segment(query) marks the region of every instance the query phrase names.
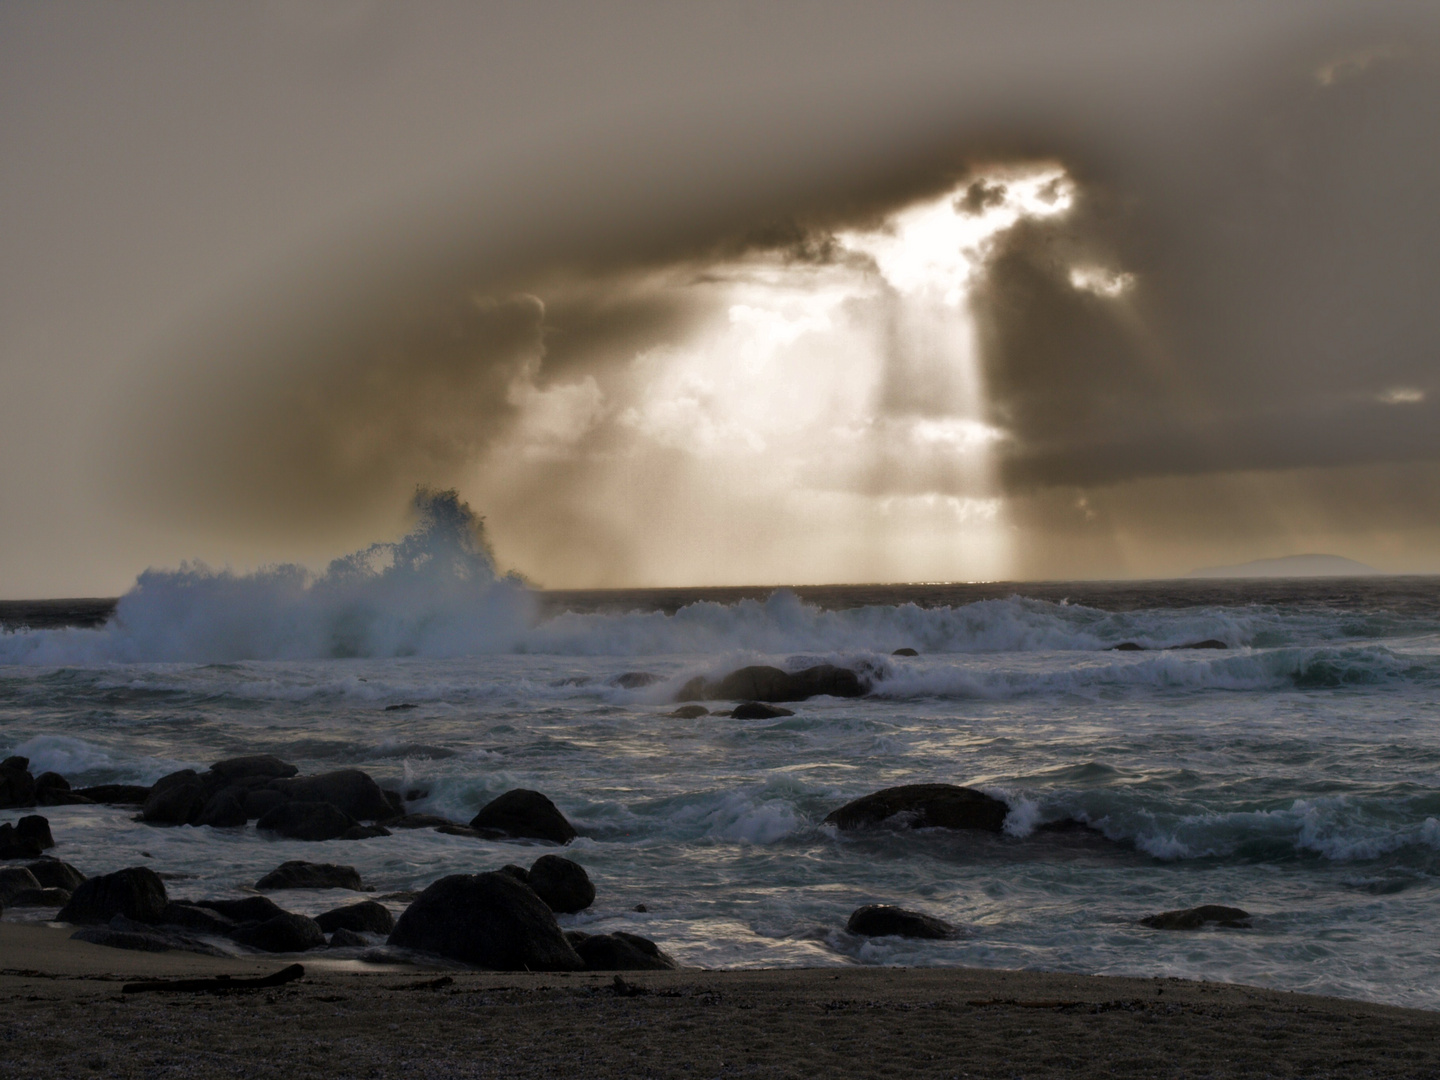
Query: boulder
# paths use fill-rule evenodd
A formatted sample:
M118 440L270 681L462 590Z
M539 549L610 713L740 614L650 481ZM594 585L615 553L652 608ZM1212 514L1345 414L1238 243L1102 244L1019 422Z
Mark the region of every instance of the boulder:
M395 919L387 907L374 901L363 901L358 903L331 910L317 916L315 920L323 932L330 934L342 929L349 931L387 935L395 928Z
M888 936L939 940L956 936L957 929L936 917L890 905L873 904L860 907L851 915L847 923L847 931L853 934L871 937Z
M146 867L132 867L111 873L88 878L75 891L70 901L57 915L57 921L76 923L103 924L120 915L140 923L153 924L161 921L168 901L164 884L154 872Z
M27 807L36 805L36 785L35 780L28 770L29 760L23 757L13 756L0 763L0 809Z
M61 908L70 901L72 894L69 890L58 888L41 888L26 890L14 896L9 902L12 907L49 908Z
M249 755L218 761L211 765L209 771L229 781L234 781L254 777L260 777L266 780L295 777L299 771L297 767L272 755Z
M41 855L42 849L32 836L21 839L14 824L6 822L0 824L0 859L36 858Z
M495 833L504 837L541 839L564 845L574 839L578 834L572 825L546 796L536 791L524 789L512 789L486 804L469 824L472 829Z
M1250 928L1252 915L1242 909L1219 905L1202 905L1193 908L1168 911L1142 918L1139 923L1150 928L1166 930L1195 930L1210 924L1224 928Z
M267 786L281 793L294 802L326 803L336 808L357 821L385 820L396 815L381 788L369 775L358 769L343 769L318 776L271 780Z
M191 823L200 814L207 800L207 793L205 784L194 770L188 769L178 771L161 778L152 787L142 807L141 818L146 823L160 825L182 825Z
M265 896L251 896L240 899L226 900L214 900L210 899L192 902L191 906L207 908L236 923L263 922L285 913L282 909Z
M226 916L210 907L197 903L172 901L166 905L161 921L165 925L182 927L188 930L228 937L234 932L238 924L236 920Z
M17 866L0 866L0 905L11 905L15 897L26 892L39 890L42 886L40 882L28 868Z
M14 825L15 839L20 845L32 844L43 850L55 847L55 843L47 818L40 815L27 815L19 819Z
M571 860L554 855L545 855L536 860L528 871L528 885L554 913L575 913L587 908L594 902L596 890L584 868Z
M677 696L677 701L704 700L725 700L775 702L801 701L814 696L859 697L869 690L855 671L823 663L797 672L787 672L775 667L759 665L742 668L714 681L699 677L689 680Z
M508 874L524 884L529 885L530 881L529 871L524 867L514 864L505 864L499 872Z
M916 649L909 647L903 647L893 650L891 655L901 657L918 657L919 653Z
M771 719L795 715L793 711L782 707L771 705L756 701L741 702L729 715L731 718L748 720Z
M592 935L575 934L577 939L573 946L584 962L586 970L597 971L638 970L672 970L680 967L676 961L648 939L622 931Z
M369 947L371 943L363 934L342 927L334 931L329 938L328 944L330 948L365 947Z
M326 944L325 937L315 920L299 914L284 912L262 922L242 924L230 936L237 943L263 952L280 953L302 952L313 948L322 947Z
M229 956L225 950L180 931L164 930L117 916L106 925L85 927L73 933L71 939L117 948L153 952L181 950L215 956Z
M256 882L255 888L262 891L275 891L306 888L317 889L340 888L356 891L363 890L361 876L354 867L331 864L317 864L299 860L293 860L283 863Z
M290 839L319 842L339 838L357 822L332 804L325 802L286 802L275 807L258 820L257 828Z
M451 875L440 879L425 889L400 917L388 940L390 945L444 956L490 970L517 971L582 971L584 962L563 936L554 915L532 890L506 873L492 872L472 875Z
M851 829L888 823L913 828L938 827L961 830L1001 831L1008 811L1007 805L1002 801L970 788L946 784L918 784L888 788L853 801L830 813L823 821L842 829Z
M213 795L204 805L195 821L196 825L216 827L231 827L244 826L249 819L246 809L246 790L238 785L230 785Z
M35 798L38 806L53 806L86 804L93 801L70 790L70 783L61 775L52 771L43 773L35 779Z
M626 689L636 689L651 685L662 680L662 676L647 672L626 672L609 679L610 685Z
M246 789L243 796L243 805L247 820L257 820L275 808L284 804L289 800L280 792L263 787Z
M694 719L709 715L711 711L704 706L693 704L688 704L679 707L667 715L672 718L687 719Z
M69 864L52 857L46 857L29 863L27 867L42 887L65 889L72 892L87 879L85 875Z
M1126 641L1110 647L1110 651L1147 651L1147 647L1138 643L1130 641Z
M151 788L140 785L110 784L77 789L73 793L96 803L112 805L143 805L148 797Z

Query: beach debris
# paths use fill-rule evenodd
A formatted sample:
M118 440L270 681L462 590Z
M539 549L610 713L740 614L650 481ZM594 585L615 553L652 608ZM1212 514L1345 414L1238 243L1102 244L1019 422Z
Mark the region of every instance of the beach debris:
M688 719L696 719L710 714L710 710L703 706L695 704L686 704L667 714L669 718Z
M859 697L868 692L868 686L854 670L823 663L795 672L788 672L772 666L758 665L741 668L713 681L697 675L682 686L675 700L679 702L698 700L725 700L771 702L787 702L804 700L814 696Z
M491 970L516 971L581 971L586 965L563 935L553 913L530 888L507 873L451 874L431 884L402 914L388 940L388 945L439 955Z
M903 647L894 650L890 655L901 657L917 657L921 654L915 649L910 647Z
M585 969L591 971L652 970L674 970L679 968L679 964L649 939L623 931L592 935L581 931L568 931L565 936L585 963Z
M56 858L47 856L27 864L27 868L36 878L42 887L51 888L61 888L72 892L87 879L85 875L73 866Z
M1170 930L1196 930L1208 925L1231 929L1250 928L1252 915L1242 909L1220 905L1202 905L1192 908L1169 911L1145 917L1139 920L1140 924L1153 929Z
M1005 802L971 788L947 784L917 784L888 788L857 799L830 813L823 821L843 830L879 825L919 828L937 827L961 830L1001 831L1008 812Z
M757 701L743 702L729 713L730 718L747 720L772 719L795 715L795 711Z
M894 936L919 939L940 940L957 937L960 933L956 927L936 917L886 904L869 904L856 909L849 918L846 929L849 933L869 937Z
M229 935L237 943L263 952L282 953L301 952L326 945L325 937L315 919L297 913L284 912L262 922L241 924Z
M571 914L586 909L594 902L596 890L585 869L574 861L555 855L543 855L530 866L526 880L529 886L553 912Z
M487 803L469 823L469 828L485 833L496 834L502 838L541 839L564 845L574 839L578 833L550 799L539 792L526 789L511 789Z
M70 901L57 915L57 921L81 924L106 924L117 914L140 923L153 924L161 922L168 900L164 883L155 872L145 867L132 867L86 879L75 891Z
M223 974L212 978L165 980L128 983L122 987L122 993L240 991L273 988L301 979L304 975L304 967L296 962L270 975L256 978L237 978Z
M354 867L327 863L313 863L301 860L288 860L256 881L254 888L263 892L270 892L291 889L322 889L339 888L354 891L363 891L364 887L359 873Z
M331 934L342 929L353 932L361 932L388 935L395 927L395 917L384 905L371 899L325 912L314 919L324 933Z

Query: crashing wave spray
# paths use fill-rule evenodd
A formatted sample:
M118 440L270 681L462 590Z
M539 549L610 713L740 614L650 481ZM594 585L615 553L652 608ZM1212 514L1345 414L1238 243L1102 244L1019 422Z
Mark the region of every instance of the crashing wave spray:
M18 633L0 638L0 663L76 664L155 661L218 662L248 660L408 656L440 657L510 650L535 620L533 593L518 576L499 576L483 532L483 520L454 492L420 488L412 500L417 526L399 542L375 544L334 561L318 576L297 565L272 566L245 575L188 563L175 570L147 570L120 600L114 618L101 629Z

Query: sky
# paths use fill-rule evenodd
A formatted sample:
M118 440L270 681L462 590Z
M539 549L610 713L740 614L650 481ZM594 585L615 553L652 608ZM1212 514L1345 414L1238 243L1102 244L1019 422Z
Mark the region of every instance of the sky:
M118 594L147 566L310 564L402 534L415 487L454 488L482 515L499 563L549 587L1148 577L1289 554L1333 552L1391 572L1440 572L1440 18L1432 5L1323 2L729 3L0 3L0 598Z

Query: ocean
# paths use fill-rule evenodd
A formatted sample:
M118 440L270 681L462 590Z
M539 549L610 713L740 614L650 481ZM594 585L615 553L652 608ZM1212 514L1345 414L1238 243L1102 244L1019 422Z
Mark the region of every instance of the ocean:
M313 575L289 566L242 576L193 566L144 574L102 625L12 629L0 635L0 756L19 754L79 785L144 782L232 755L272 752L309 773L354 766L415 797L410 809L467 821L485 801L512 787L536 788L550 796L583 835L564 852L587 868L600 894L592 909L560 920L568 927L642 933L684 964L714 968L864 964L959 965L1210 979L1437 1009L1440 984L1440 579L866 586L546 593L497 574L466 525L433 517L398 545L377 545ZM531 862L544 848L415 830L367 840L312 843L265 838L254 829L156 828L133 821L133 807L70 806L45 809L64 859L93 874L142 863L164 873L175 898L237 896L284 859L353 864L378 894L420 889L442 875ZM677 688L687 679L760 662L793 669L826 661L868 672L873 689L860 699L811 698L778 719L671 718ZM838 833L821 820L845 801L889 785L922 782L970 784L1011 807L1003 835L937 831ZM851 910L872 902L894 903L951 921L964 935L947 941L854 938L843 929ZM1142 915L1205 903L1238 905L1255 915L1252 929L1165 932L1139 926ZM311 914L336 905L333 892L285 893L284 906ZM1091 830L1037 833L1036 825L1071 817ZM1173 648L1212 638L1226 649Z

